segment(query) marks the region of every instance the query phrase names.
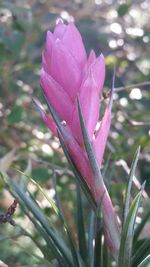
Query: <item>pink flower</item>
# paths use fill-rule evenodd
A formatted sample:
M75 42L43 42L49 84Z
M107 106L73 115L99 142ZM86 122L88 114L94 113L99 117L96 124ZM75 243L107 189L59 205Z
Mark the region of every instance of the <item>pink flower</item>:
M105 191L103 204L104 218L106 238L107 238L111 251L115 254L119 247L119 240L116 220L111 201L108 194L105 186L103 180L98 183L94 175L84 146L84 142L80 125L77 100L79 98L85 126L95 154L99 166L101 166L110 126L111 120L111 100L108 105L101 121L101 125L97 133L96 130L96 126L99 120L100 100L102 93L105 76L105 67L104 58L102 54L97 58L93 50L91 51L89 57L87 57L81 36L74 24L70 23L66 25L60 21L56 26L53 33L47 31L46 46L42 56L41 85L45 95L48 101L59 116L60 120L65 122L66 126L63 127L62 136L69 152L76 166L90 190L97 204L98 205ZM52 118L48 116L40 106L39 107L43 118L46 125L50 128L54 135L57 135L56 125ZM116 233L116 240L113 240L115 236Z
M94 134L97 123L99 118L100 102L105 76L105 67L104 58L102 54L98 58L92 50L88 59L84 47L81 36L74 24L70 22L67 26L60 21L56 26L53 34L49 31L47 32L46 43L46 48L43 53L43 67L41 71L41 84L47 98L62 120L66 122L73 136L80 146L83 146L83 140L79 120L77 104L77 97L79 98L85 123L86 128L90 139L93 144L97 159L100 165L101 165L110 125L110 118L111 116L110 111L106 110L102 123L96 138ZM101 138L102 134L104 138ZM49 123L49 128L51 128Z

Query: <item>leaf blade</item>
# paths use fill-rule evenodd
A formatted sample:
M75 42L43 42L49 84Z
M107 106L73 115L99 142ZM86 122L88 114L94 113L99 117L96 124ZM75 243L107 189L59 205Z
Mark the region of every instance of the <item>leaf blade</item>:
M121 240L119 254L118 263L118 267L131 267L131 259L132 247L134 228L135 220L137 212L140 202L142 195L144 189L145 183L144 183L141 190L138 194L134 199L130 208L127 216L126 221L124 224L121 236Z

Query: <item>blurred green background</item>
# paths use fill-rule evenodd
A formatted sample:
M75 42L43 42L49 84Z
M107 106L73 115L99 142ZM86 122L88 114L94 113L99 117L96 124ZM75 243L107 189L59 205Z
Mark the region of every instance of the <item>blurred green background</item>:
M32 97L36 96L44 103L40 89L39 75L41 66L41 55L45 42L46 30L53 30L56 21L61 17L65 22L74 21L82 35L88 53L93 48L98 56L102 51L106 60L106 77L104 91L106 95L111 86L112 75L114 66L116 66L116 77L113 109L111 130L104 160L104 165L109 160L106 176L106 183L113 185L110 192L116 204L120 201L126 179L126 173L131 163L136 148L141 145L141 152L137 172L137 176L140 182L147 180L146 191L150 193L150 72L150 29L149 25L150 17L150 2L137 0L130 1L96 0L46 0L22 0L10 1L0 0L0 7L0 125L0 146L1 168L8 168L10 164L9 175L15 178L21 177L17 170L25 171L43 186L52 192L53 186L51 179L53 169L57 169L58 181L58 188L65 208L69 207L72 213L74 202L74 181L71 176L67 175L67 164L58 142L46 128L32 102ZM36 254L36 249L31 241L24 237L16 238L21 235L11 225L0 225L0 259L10 266L42 266L37 258L30 253ZM4 183L0 182L0 211L2 212L8 208L12 200L4 187ZM16 216L19 223L33 231L29 221L24 218L20 209ZM66 215L70 219L70 224L74 227L71 214ZM101 105L105 104L104 98Z

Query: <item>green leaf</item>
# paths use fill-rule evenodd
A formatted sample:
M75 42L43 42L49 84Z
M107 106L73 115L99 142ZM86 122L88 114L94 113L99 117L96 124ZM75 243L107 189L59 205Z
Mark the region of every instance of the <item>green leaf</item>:
M11 112L7 117L7 121L11 124L13 124L21 121L23 112L23 108L20 106L15 106L11 111Z
M56 175L53 175L53 182L55 190L55 196L58 209L58 214L63 224L67 234L68 240L70 245L71 253L72 251L72 256L75 266L80 267L84 266L83 265L83 264L80 258L80 255L79 255L74 243L74 240L73 240L71 232L65 220L61 207L59 196L57 192L56 183Z
M37 220L41 225L47 234L51 239L62 255L64 259L66 262L66 266L71 267L71 266L73 267L72 259L70 253L70 252L61 238L55 233L54 229L51 228L43 213L39 208L37 204L34 202L33 201L29 195L23 192L19 186L16 183L12 182L11 181L12 190L15 191L19 198L23 201L25 205Z
M125 199L124 215L124 224L125 222L129 211L130 201L131 189L134 175L135 173L135 171L139 157L140 151L140 147L139 147L136 152L132 163L129 175L129 180L128 185L126 190Z
M102 241L103 225L102 215L101 204L102 204L101 201L98 207L96 213L96 215L95 220L96 218L95 225L95 240L94 257L94 267L101 266L102 266Z
M148 239L145 239L136 251L136 252L133 257L132 260L132 266L135 267L138 265L141 260L143 260L143 258L147 256L150 252L150 238L146 238Z
M77 250L76 251L75 245L73 240L72 235L66 222L64 216L60 207L56 206L56 205L53 199L48 196L43 190L38 183L36 183L32 178L31 180L32 182L37 185L37 186L44 196L48 201L53 209L53 210L55 213L60 219L63 225L65 232L67 235L69 241L70 247L72 253L72 257L75 264L75 266L77 266L82 267L83 265ZM57 193L57 205L60 201ZM57 192L56 190L56 187L55 190Z
M81 192L80 187L78 182L76 183L77 195L77 225L78 233L79 247L79 251L81 256L85 263L87 263L88 256L87 254L87 250L86 237L84 221L83 206Z
M55 189L55 198L57 210L57 214L59 217L61 221L64 225L64 226L66 225L65 220L63 214L62 208L61 207L61 203L58 193L56 183L56 173L54 172L52 176L54 191Z
M60 134L58 132L58 135L62 148L67 159L72 168L73 171L81 187L89 202L91 206L94 210L96 209L96 205L97 205L86 182L76 167L76 166L71 157L69 154L69 153L65 144Z
M140 192L135 198L132 203L130 208L125 222L123 228L121 235L121 241L120 246L118 263L118 267L131 267L131 263L132 247L133 238L134 232L134 228L135 220L140 202L143 190L144 190L145 183L144 183Z
M4 174L5 173L6 173L11 165L15 158L15 155L16 149L13 149L1 158L0 159L0 172Z
M137 266L140 267L150 267L150 255L149 255Z
M29 177L31 175L32 169L32 164L30 159L29 158L27 166L22 175L20 181L20 186L22 189L22 190L26 192L27 186L29 182L28 176Z
M54 256L52 254L52 250L50 248L52 247L49 247L49 244L46 244L46 247L45 245L41 245L37 240L37 239L32 236L27 230L18 225L18 226L20 229L20 234L21 232L20 236L23 235L29 237L41 251L43 255L45 258L46 259L50 262L53 258L54 260ZM40 225L34 223L34 224L36 228L36 230L39 230L40 226ZM30 220L31 218L31 216L28 216L30 215L26 213L28 212L25 212L29 218ZM42 233L41 236L43 236ZM36 226L38 225L39 227Z
M104 238L103 252L103 263L102 267L110 267L110 260L109 256L108 247L105 239Z
M20 204L22 209L29 218L33 224L34 224L35 228L38 232L43 238L47 244L47 248L45 251L44 257L48 257L52 258L50 253L50 256L48 255L49 253L47 250L48 249L50 250L58 261L63 267L69 266L71 266L66 263L66 260L61 253L55 242L51 239L49 235L43 226L43 225L36 221L36 216L34 215L34 211L32 214L32 204L31 207L26 203L26 199L25 201L24 198L20 197L20 195L22 196L23 193L23 196L27 197L27 200L29 200L29 204L31 200L32 201L25 193L21 191L21 194L20 193L18 194L17 190L15 190L15 184L11 182L7 176L5 174L5 176L1 173L0 172L1 177L5 182L8 187L9 190L14 197L18 197L19 195L19 201ZM29 236L29 234L25 231L27 230L22 229L25 235ZM35 242L35 239L32 238L30 234L30 238ZM33 209L36 204L35 199L34 202ZM38 246L39 248L39 244L35 244ZM30 213L28 212L31 211ZM44 220L45 222L45 217ZM21 171L20 173L22 173ZM40 209L39 210L40 212Z
M49 170L47 168L41 167L37 167L39 168L34 168L32 171L32 178L33 176L35 180L42 184L42 183L47 182L50 176L49 174Z
M130 7L128 4L122 4L120 5L119 6L118 10L118 14L121 18L122 17L126 14L127 14L128 11Z
M35 227L38 232L41 236L45 240L47 248L43 251L42 249L43 256L44 255L47 260L51 260L52 259L52 255L50 254L53 254L55 258L56 258L59 263L60 264L64 267L66 266L66 262L61 254L54 243L53 242L49 237L42 227L41 226L34 218L34 217L31 216L26 209L24 209L26 214L29 218Z
M93 267L94 263L94 251L93 244L95 236L95 212L92 210L91 209L90 220L88 232L88 250L89 266L92 267Z
M142 220L140 224L136 227L134 235L134 244L138 238L140 235L140 234L148 220L149 220L150 216L150 210L144 215L144 219L143 217Z
M98 164L93 151L92 145L88 136L87 130L86 130L83 117L80 104L79 99L78 100L78 109L80 121L81 128L83 136L83 138L86 150L89 160L90 163L93 170L94 175L98 185L99 183L103 184L103 179L101 174L100 171Z

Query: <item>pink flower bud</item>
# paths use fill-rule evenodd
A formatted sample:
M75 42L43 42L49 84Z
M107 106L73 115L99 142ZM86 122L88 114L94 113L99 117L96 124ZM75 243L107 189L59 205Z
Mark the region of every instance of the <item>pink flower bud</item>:
M91 52L88 59L84 47L81 36L74 24L70 23L67 25L60 21L56 26L53 34L49 31L47 32L46 43L46 47L43 53L42 61L43 63L43 67L41 71L41 84L44 92L48 100L62 120L66 122L79 145L83 146L83 140L79 120L77 104L77 97L79 98L87 131L90 139L96 148L96 155L98 155L98 159L103 157L104 150L107 139L103 141L103 149L101 149L101 143L94 141L94 133L99 117L100 102L99 100L102 93L105 75L105 67L104 58L102 53L97 59L93 50ZM103 129L99 131L99 135L102 135L100 131L105 132L105 136L108 136L110 121L109 119L107 126L104 125Z

